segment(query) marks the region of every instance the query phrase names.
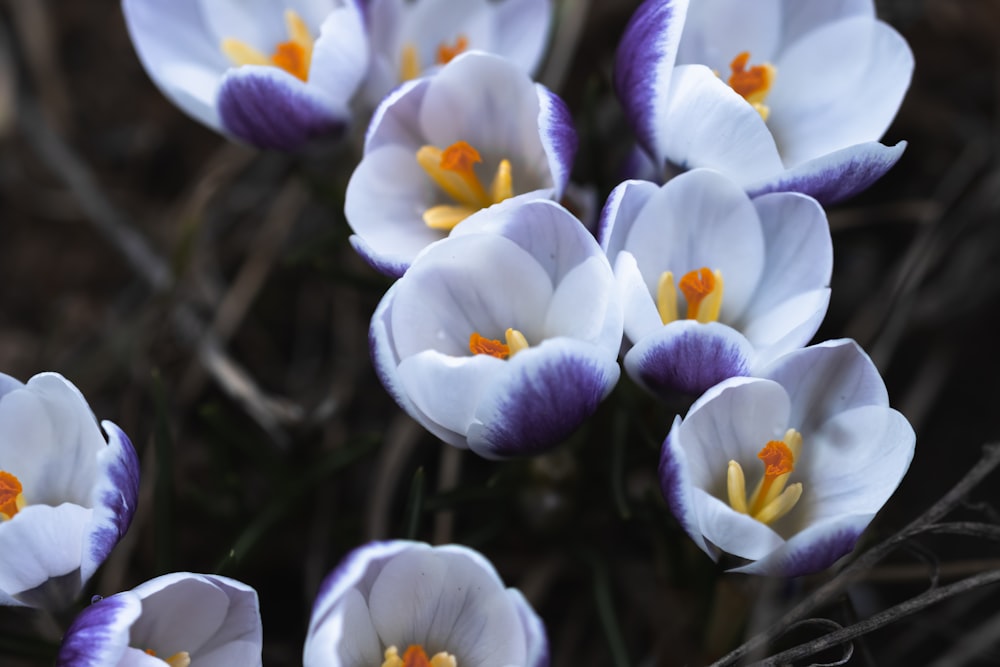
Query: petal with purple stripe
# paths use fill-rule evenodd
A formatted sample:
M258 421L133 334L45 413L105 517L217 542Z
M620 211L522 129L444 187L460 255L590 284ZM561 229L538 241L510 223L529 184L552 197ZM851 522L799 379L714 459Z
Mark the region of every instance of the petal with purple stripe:
M553 179L555 190L554 199L561 197L568 181L578 146L578 139L569 110L564 101L558 96L541 84L536 84L540 107L538 119L539 133L546 154Z
M118 664L129 644L129 629L142 612L142 605L138 596L130 591L99 600L79 613L65 634L55 667L105 667Z
M836 517L828 521L812 525L798 533L766 557L729 571L763 575L793 577L814 573L827 568L841 558L852 551L862 533L874 516L870 514L861 514Z

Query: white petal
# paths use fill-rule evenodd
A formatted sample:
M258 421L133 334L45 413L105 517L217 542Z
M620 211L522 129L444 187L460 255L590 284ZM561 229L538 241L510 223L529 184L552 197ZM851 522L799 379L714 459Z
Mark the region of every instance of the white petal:
M700 528L705 538L724 552L743 558L754 560L765 557L783 544L784 540L773 529L748 515L739 513L722 500L699 489L694 490L694 500Z
M740 52L750 52L750 64L774 61L779 51L782 40L782 0L756 0L752 2L737 0L699 0L694 2L689 10L678 52L677 64L703 64L718 72L726 80L731 72L730 63Z
M701 531L694 497L696 489L691 478L691 473L686 450L682 443L681 417L676 415L670 431L662 446L658 470L661 491L672 513L697 546L714 560L718 560L719 554L718 549L706 542Z
M342 3L336 0L288 0L278 3L273 0L200 0L204 21L215 44L220 44L223 39L234 38L244 41L267 54L273 53L278 44L288 40L284 13L286 9L292 9L300 15L315 37L321 25L331 10Z
M753 373L767 366L781 355L803 346L809 342L818 329L826 313L830 299L830 288L823 288L797 295L781 303L759 317L748 322L743 329L744 336L754 345L758 352Z
M810 31L821 28L825 25L845 18L857 16L866 17L874 21L875 15L875 8L872 0L822 0L822 2L802 2L798 0L782 0L783 37L785 44L791 44Z
M663 324L655 302L632 254L624 250L617 255L614 271L624 314L624 331L629 340L634 343L659 330Z
M612 355L616 354L622 342L623 318L611 270L604 255L594 255L568 272L556 287L545 316L544 337L566 336L589 342L609 350Z
M768 121L786 167L794 167L806 161L851 145L879 139L891 123L909 86L914 63L912 53L903 38L885 23L860 17L846 19L811 32L789 47L778 64L778 76L767 102L772 111Z
M494 10L488 0L464 0L460 3L455 3L451 0L420 0L420 2L406 4L402 10L399 25L398 43L393 45L397 50L389 56L398 65L401 61L401 52L404 45L411 45L415 47L424 72L437 66L437 53L440 46L454 46L461 36L468 41L467 50L495 51L494 30Z
M182 651L195 654L202 645L206 644L224 624L229 607L229 598L218 586L198 575L179 573L160 577L161 581L153 580L133 589L143 600L143 613L133 626L131 632L131 644L155 650L157 654L169 656Z
M84 531L93 511L73 504L66 503L55 507L44 505L28 505L10 520L0 523L0 589L9 595L16 596L43 585L50 579L69 574L80 567L84 543ZM65 604L79 592L79 584L68 598L61 601Z
M304 667L325 667L329 665L374 665L381 664L383 647L372 623L367 602L357 589L348 589L340 598L331 617L317 628L311 628L307 638L304 653Z
M633 224L646 203L659 188L655 183L639 180L627 180L615 187L610 194L602 210L598 233L598 239L609 260L614 263L619 252L624 249L624 245Z
M322 23L319 35L315 42L308 80L309 84L317 86L340 105L340 109L347 115L349 102L362 81L368 68L369 56L369 44L361 10L350 0L330 13Z
M659 125L673 130L663 133L659 152L665 159L683 169L706 167L718 170L744 187L749 183L769 178L781 172L783 168L773 137L758 112L709 69L701 65L684 65L676 67L672 80L666 109L659 119Z
M865 528L872 519L872 514L842 516L814 524L793 536L776 550L760 560L729 571L772 576L793 577L817 572L830 566L837 560L851 551Z
M544 54L552 21L553 10L551 0L505 0L494 5L494 29L495 35L493 51L515 63L527 73L532 74L536 72Z

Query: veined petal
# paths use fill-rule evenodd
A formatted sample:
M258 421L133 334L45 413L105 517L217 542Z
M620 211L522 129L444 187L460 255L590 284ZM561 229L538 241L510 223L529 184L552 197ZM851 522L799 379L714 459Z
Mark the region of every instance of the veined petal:
M770 131L758 112L713 72L703 65L679 65L674 70L665 107L657 120L663 130L657 155L684 169L707 167L721 172L745 188L752 183L772 178L781 173L784 167Z
M521 621L526 643L526 650L527 656L524 667L548 667L550 661L547 636L544 626L540 618L518 589L509 588L506 592L516 610Z
M746 185L746 189L753 197L772 192L797 192L812 196L821 203L827 205L835 203L865 190L896 164L906 147L906 142L902 141L893 146L886 146L874 141L847 147L808 161L786 171L758 178Z
M54 609L65 607L75 598L83 584L78 572L85 547L85 529L94 511L68 502L55 507L35 504L24 507L13 518L0 524L0 590L30 606ZM42 589L52 579L52 590ZM58 580L66 575L72 575L65 581Z
M659 187L656 183L633 179L622 182L612 190L602 210L597 237L610 262L615 262L619 252L625 249L625 242L639 213Z
M88 580L128 530L137 506L140 469L137 454L128 437L112 422L105 420L102 424L108 436L108 446L96 457L100 472L92 493L93 516L88 527L87 545L84 549L80 575L84 581Z
M887 24L862 16L838 21L811 31L797 42L789 45L776 65L780 73L768 98L771 113L768 121L785 164L789 168L839 149L880 138L892 121L909 86L914 64L912 53L904 39ZM821 77L816 77L817 66L827 73Z
M595 346L577 340L558 338L544 341L539 345L525 350L508 360L509 372L486 391L476 412L477 421L468 431L469 446L480 455L492 459L535 454L553 447L579 427L617 383L620 371L615 359Z
M133 590L143 601L143 614L136 620L131 629L131 644L142 647L154 647L158 654L169 656L181 651L194 653L211 639L225 622L229 606L229 598L223 590L208 580L194 575L177 573L160 577L161 581L146 582Z
M668 135L676 130L666 121L666 101L670 93L675 62L688 7L688 0L646 0L634 13L622 36L617 52L614 73L614 84L617 95L624 108L628 119L640 141L662 166L664 157L671 158L665 149L669 142Z
M632 379L655 394L668 397L679 394L698 395L710 387L728 378L748 375L754 359L754 348L738 331L718 322L703 324L693 320L676 320L636 341L624 358L625 369Z
M129 645L129 629L141 612L141 600L130 591L99 600L79 613L65 634L56 663L56 667L105 667L118 664Z
M364 150L366 155L385 145L399 145L414 152L427 142L422 136L419 124L419 110L423 102L430 80L425 78L406 82L398 86L382 100L375 110L365 135L365 145Z
M302 147L311 140L339 133L349 120L343 101L338 101L322 92L315 86L310 86L277 67L248 65L226 71L219 88L217 106L224 130L258 148L292 151Z
M145 69L158 88L173 102L193 118L214 129L221 129L214 102L220 77L229 64L217 46L217 42L203 20L200 0L123 0L122 7L128 29L134 46Z
M372 623L367 601L358 589L347 590L338 597L337 602L327 619L311 628L304 647L303 660L303 667L325 667L329 665L377 665L382 663L383 653L382 643Z
M841 339L828 341L789 353L761 371L762 376L781 384L792 398L792 411L788 423L804 434L815 432L832 416L853 408L869 405L888 407L888 396L884 383L872 360L852 339Z
M852 551L861 534L870 522L873 514L840 516L811 525L796 534L764 558L728 571L771 576L795 577L820 571L830 566L840 558Z

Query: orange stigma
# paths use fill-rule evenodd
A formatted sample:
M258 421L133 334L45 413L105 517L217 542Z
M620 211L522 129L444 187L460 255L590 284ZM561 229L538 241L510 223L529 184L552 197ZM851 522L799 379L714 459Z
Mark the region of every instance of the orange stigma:
M389 646L384 653L384 661L381 667L457 667L457 661L455 656L442 651L429 658L424 648L419 645L410 645L401 657L396 646Z
M758 454L758 458L765 464L765 474L750 510L750 515L759 514L765 503L765 499L769 499L771 487L778 478L793 472L795 455L784 441L772 440L767 443Z
M404 654L403 659L403 663L404 667L430 667L430 660L422 646L418 645L410 645Z
M2 518L9 519L13 517L24 506L23 489L21 484L17 477L12 474L5 471L0 471L0 514Z
M460 222L477 211L514 196L512 170L509 160L501 159L492 180L487 186L475 172L475 165L483 162L482 156L475 148L465 141L460 140L443 149L430 145L423 146L416 153L417 162L429 176L455 203L435 205L427 209L423 216L424 222L433 229L449 231Z
M279 44L276 48L275 52L272 56L272 60L275 65L287 71L303 81L307 80L310 66L310 57L305 48L301 44L291 41L287 41Z
M749 52L743 51L732 60L730 65L732 72L727 82L732 89L746 99L760 114L764 120L768 120L769 108L763 103L772 86L776 75L776 68L768 63L747 67L750 56Z
M243 41L233 38L227 38L222 41L221 49L234 65L261 65L278 67L304 81L308 80L313 50L314 41L305 22L299 14L293 10L286 10L285 15L286 30L289 37L288 41L282 42L276 46L273 54L269 56Z
M704 267L700 269L686 273L680 280L678 287L687 300L687 319L697 319L698 314L702 301L712 293L715 288L715 277L710 269Z
M482 158L477 150L465 141L459 141L446 148L442 153L440 164L440 168L450 171L465 175L473 173L473 165L482 162Z
M489 339L482 336L477 332L473 332L470 337L469 346L471 352L475 355L484 354L501 359L507 359L510 355L510 350L509 346L496 339Z
M437 49L436 61L438 65L444 65L448 63L453 59L465 51L468 47L468 39L463 35L458 35L453 46L449 45L445 42L442 42Z

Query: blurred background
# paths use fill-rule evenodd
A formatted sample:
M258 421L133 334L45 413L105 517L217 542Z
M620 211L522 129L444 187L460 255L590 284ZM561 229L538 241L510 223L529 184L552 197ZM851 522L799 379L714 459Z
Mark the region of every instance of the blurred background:
M342 213L343 189L358 158L360 127L340 145L293 157L236 147L183 115L153 87L132 50L117 0L0 0L0 370L24 381L39 371L60 371L81 389L98 417L116 422L133 439L142 463L140 506L128 535L65 617L0 607L0 665L51 665L64 626L93 594L110 595L169 571L217 572L243 580L260 592L265 638L264 665L299 665L312 600L322 578L348 550L370 539L407 538L470 545L491 558L508 585L520 587L547 623L554 667L706 664L726 653L829 577L829 573L784 583L723 574L681 531L660 498L655 474L659 447L675 414L624 380L594 418L565 444L537 459L494 464L443 445L404 415L376 380L368 357L367 320L389 283L353 255ZM852 336L870 353L886 379L892 403L909 417L919 437L911 471L862 541L867 546L895 532L940 498L980 457L982 445L996 439L1000 393L1000 106L1000 0L885 0L878 14L905 35L917 57L913 85L884 143L910 142L901 162L867 193L829 210L835 248L832 304L818 339ZM551 51L540 78L568 101L582 139L575 180L592 188L598 206L618 180L618 162L633 142L609 86L615 46L637 1L557 0L559 16ZM1000 664L1000 590L981 587L893 623L856 642L851 664ZM987 539L923 538L872 569L822 614L845 626L920 593L932 585L1000 568L1000 549ZM974 491L960 511L995 523L1000 472ZM827 630L805 627L805 639Z

